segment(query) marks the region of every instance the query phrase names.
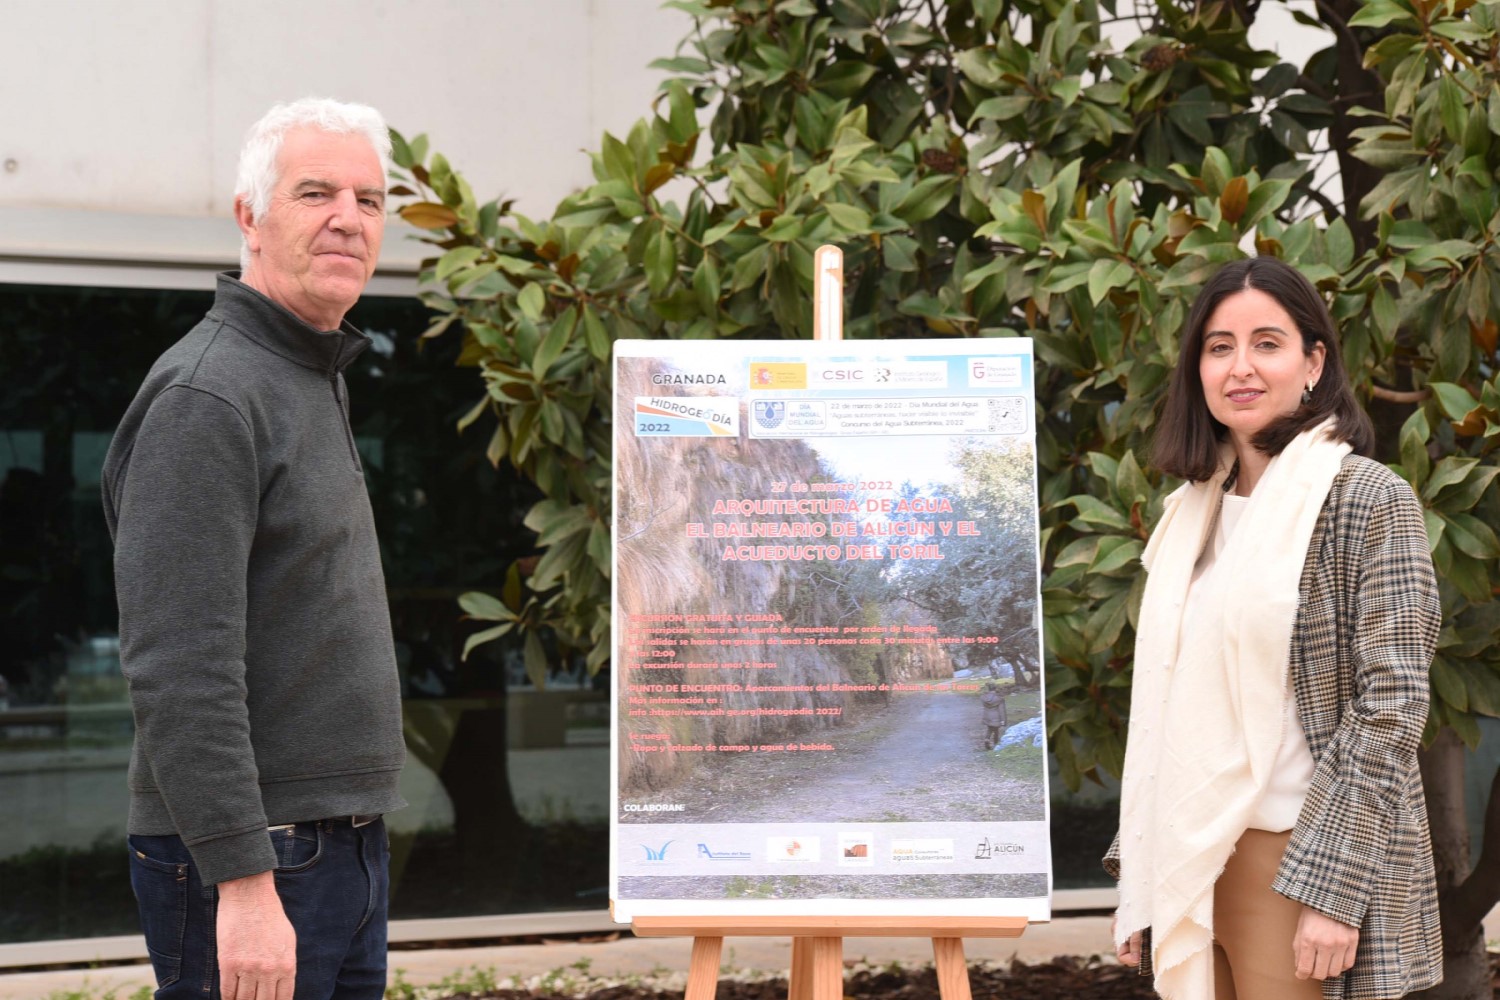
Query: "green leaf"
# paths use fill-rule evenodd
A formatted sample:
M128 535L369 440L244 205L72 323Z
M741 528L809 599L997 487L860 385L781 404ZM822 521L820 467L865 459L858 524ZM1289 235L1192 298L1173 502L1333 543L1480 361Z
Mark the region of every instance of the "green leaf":
M1459 513L1469 511L1477 505L1480 499L1500 472L1500 466L1480 466L1470 470L1468 475L1462 483L1446 489L1441 497L1435 502L1435 506L1444 513Z
M1127 532L1132 530L1129 523L1119 511L1095 497L1084 495L1070 496L1066 502L1074 505L1078 512L1077 522L1089 527L1100 527L1116 531Z
M445 253L439 260L435 268L435 276L440 281L444 281L456 271L472 264L486 253L482 248L474 246L460 246Z
M1431 433L1424 411L1418 408L1408 418L1403 425L1399 439L1401 459L1409 480L1414 487L1420 490L1429 477L1430 459L1427 449L1427 442Z
M676 242L672 234L663 226L652 236L647 245L643 263L651 293L660 296L675 276L677 259Z
M1359 27L1380 28L1399 20L1409 20L1413 16L1410 11L1391 0L1369 0L1347 21L1348 27Z
M714 67L708 62L697 58L684 56L669 58L659 58L648 64L649 68L690 75L704 75L710 73Z
M1459 711L1466 711L1468 707L1468 693L1462 677L1454 667L1443 656L1435 656L1432 662L1430 672L1434 691L1448 704Z
M461 661L467 661L470 654L476 647L504 636L514 629L514 623L505 623L475 633L467 637L462 650Z
M1112 596L1096 607L1085 625L1085 632L1090 638L1088 648L1091 653L1101 652L1112 646L1118 639L1127 621L1127 594L1123 591Z
M413 157L410 147L402 135L395 128L388 128L391 145L391 160L394 165L404 170L410 170L417 161Z
M609 530L606 525L596 522L590 530L587 546L587 551L590 558L600 570L603 575L607 577L611 575L612 563L612 551Z
M876 67L868 63L851 60L838 61L815 77L814 87L834 98L854 98L876 73Z
M926 221L939 213L951 199L957 184L957 178L949 175L934 175L922 179L901 200L892 210L892 214L910 224Z
M1428 479L1422 491L1423 498L1429 501L1434 500L1442 490L1449 486L1463 482L1473 467L1479 463L1477 459L1450 455L1442 457Z
M577 317L576 307L570 306L552 323L547 333L542 339L533 357L532 370L538 382L544 380L549 370L570 340Z
M1270 215L1285 202L1292 188L1292 181L1281 179L1267 179L1260 182L1249 194L1246 213L1240 224L1241 228L1248 230L1261 220Z
M1121 536L1109 536L1102 539L1097 552L1089 567L1089 572L1101 575L1106 575L1123 568L1137 564L1145 545L1140 539Z
M1050 88L1051 93L1061 101L1064 108L1070 107L1077 99L1081 89L1082 81L1079 76L1067 76L1056 81Z
M1126 283L1134 275L1130 264L1119 260L1101 259L1095 261L1088 272L1088 289L1092 303L1096 306L1102 302L1110 290Z
M883 261L888 269L899 272L913 272L917 270L916 255L918 247L916 241L905 235L892 234L882 241Z
M1472 409L1478 405L1478 401L1464 388L1456 384L1444 382L1430 382L1429 386L1443 412L1450 420L1462 421Z
M837 202L826 202L823 206L830 219L843 230L850 233L865 233L870 231L871 225L871 217L864 209L856 206Z
M804 226L804 219L796 215L780 215L775 218L770 225L763 229L761 234L764 239L770 242L786 242L797 239L802 235Z
M546 305L546 294L540 285L535 282L530 282L522 288L517 297L517 305L525 316L534 321L539 320Z
M692 285L701 313L706 316L713 317L718 313L721 285L719 272L711 256L706 254L693 273Z
M605 361L609 358L611 341L606 327L591 305L585 305L583 314L585 338L590 354L599 361Z
M1444 131L1452 142L1458 144L1462 143L1467 122L1468 114L1464 92L1450 75L1445 75L1440 79L1438 88L1440 113Z
M637 188L637 171L635 157L629 146L606 132L602 139L601 159L606 177L601 179L622 181L630 184L633 188Z
M491 397L487 394L480 398L478 402L457 421L456 429L460 433L480 417L491 404Z
M1423 511L1425 528L1429 539L1429 550L1435 555L1446 531L1447 524L1438 512L1429 509Z
M771 247L771 244L761 243L737 259L732 271L731 292L736 292L750 287L764 277L765 268Z
M1445 535L1458 550L1477 560L1488 560L1500 557L1500 540L1489 526L1472 515L1461 513L1442 515L1448 524Z
M1399 321L1399 314L1394 300L1383 281L1375 289L1370 301L1371 314L1380 333L1388 339L1394 337Z
M1113 484L1117 495L1129 509L1134 503L1148 501L1151 496L1151 488L1135 456L1134 451L1127 451L1120 460Z
M1325 229L1325 244L1329 265L1338 271L1342 272L1348 269L1354 258L1355 246L1352 233L1343 218L1339 217Z
M1439 262L1454 266L1462 265L1477 252L1477 246L1468 240L1447 239L1413 248L1405 255L1409 265L1416 267Z
M457 602L468 617L479 620L502 621L514 621L515 614L497 598L485 593L476 591L462 594Z
M545 688L547 673L547 661L545 651L540 639L535 631L527 631L524 643L524 660L526 672L529 678L539 691Z
M1026 95L1007 95L987 99L981 102L970 116L969 124L982 119L990 119L998 121L1005 121L1024 113L1033 102L1032 98Z
M1500 716L1500 675L1493 664L1481 661L1468 663L1462 672L1468 689L1470 711L1492 717Z

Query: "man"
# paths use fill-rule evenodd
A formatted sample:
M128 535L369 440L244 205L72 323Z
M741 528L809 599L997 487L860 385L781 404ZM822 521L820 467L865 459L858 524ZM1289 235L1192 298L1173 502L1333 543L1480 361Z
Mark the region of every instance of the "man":
M251 129L240 163L234 212L243 235L242 273L220 275L213 307L199 324L156 362L116 432L104 469L104 507L114 540L123 670L129 683L137 730L129 775L131 876L162 997L220 995L229 1000L382 997L385 985L387 846L381 815L404 804L396 787L404 758L397 674L379 554L341 372L369 341L343 319L374 271L383 232L388 133L378 113L364 106L305 100L275 107Z

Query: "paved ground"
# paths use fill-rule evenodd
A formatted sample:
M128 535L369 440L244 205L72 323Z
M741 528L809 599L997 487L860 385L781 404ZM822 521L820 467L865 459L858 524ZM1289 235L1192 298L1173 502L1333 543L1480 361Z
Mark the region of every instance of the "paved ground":
M569 941L552 944L396 951L389 956L393 978L399 968L406 982L416 985L434 984L457 972L492 969L497 979L538 977L560 969L577 975L581 967L594 977L664 975L669 972L686 972L691 944L689 939L643 939L627 937L615 941L585 944ZM972 960L1008 961L1013 955L1032 962L1061 954L1088 954L1110 950L1108 917L1072 917L1032 927L1019 939L972 939L965 942L965 954ZM44 1000L53 994L88 989L96 998L112 988L121 1000L151 982L149 966L139 965L86 970L0 975L0 1000ZM725 941L722 963L728 969L785 973L790 964L791 940L776 938L732 938ZM850 938L844 944L845 960L866 960L873 964L926 964L932 959L930 943L922 939Z
M812 731L799 738L811 742L829 741L836 753L732 754L698 769L666 791L631 796L638 801L684 803L689 817L709 823L758 823L799 822L815 816L821 822L863 823L944 821L960 815L973 822L1038 821L1044 819L1042 772L1045 760L1039 749L1031 759L998 757L982 748L982 708L977 695L956 692L954 681L925 681L927 691L896 694L884 708L872 708L858 724ZM1039 697L1036 691L1012 692L1007 686L1010 724L1038 715Z

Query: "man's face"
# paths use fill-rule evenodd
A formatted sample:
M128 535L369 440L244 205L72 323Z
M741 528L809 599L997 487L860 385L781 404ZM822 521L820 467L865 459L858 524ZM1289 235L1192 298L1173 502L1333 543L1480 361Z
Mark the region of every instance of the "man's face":
M277 159L278 176L267 210L258 222L253 219L248 205L236 199L236 215L250 251L250 264L242 279L319 330L334 329L357 300L377 263L384 226L385 181L377 154L362 135L328 133L309 126L287 132Z

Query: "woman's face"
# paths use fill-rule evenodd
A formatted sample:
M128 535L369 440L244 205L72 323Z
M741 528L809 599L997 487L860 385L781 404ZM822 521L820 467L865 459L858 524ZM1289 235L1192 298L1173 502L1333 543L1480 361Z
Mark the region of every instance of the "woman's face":
M1200 376L1207 405L1212 416L1227 427L1236 446L1247 446L1255 434L1280 417L1291 414L1299 407L1302 391L1321 376L1325 350L1319 343L1309 355L1303 352L1301 332L1285 309L1268 293L1246 288L1223 299L1205 324L1200 360Z

